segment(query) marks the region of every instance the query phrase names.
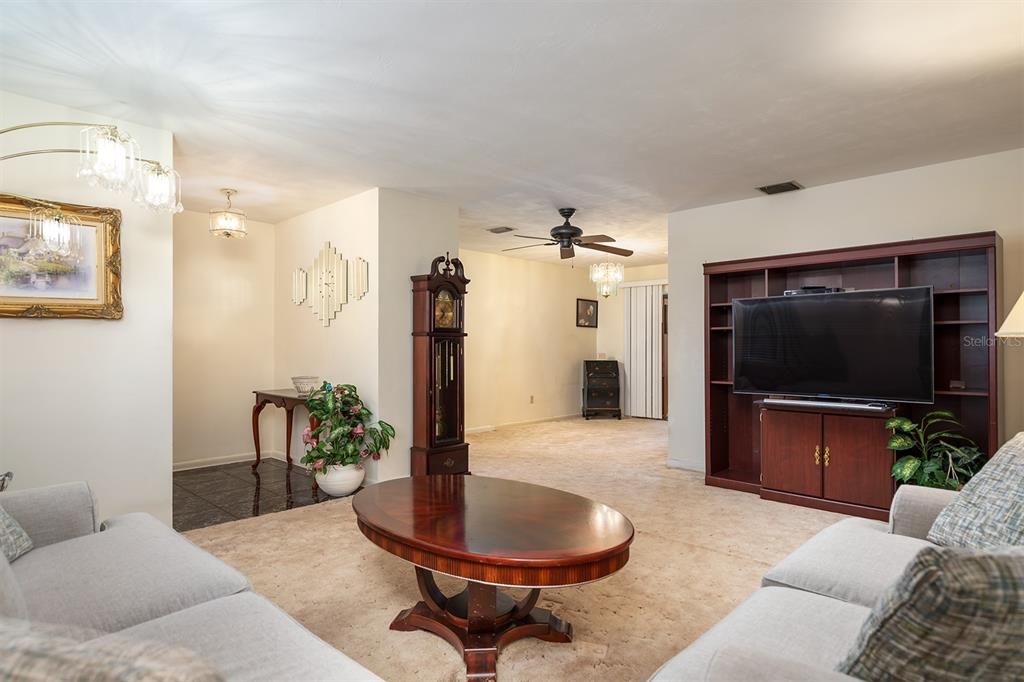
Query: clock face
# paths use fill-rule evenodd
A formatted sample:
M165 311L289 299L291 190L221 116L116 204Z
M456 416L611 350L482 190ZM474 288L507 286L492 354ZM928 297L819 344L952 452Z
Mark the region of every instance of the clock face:
M434 308L434 324L435 328L442 328L451 329L457 326L455 301L449 291L442 291L435 297Z

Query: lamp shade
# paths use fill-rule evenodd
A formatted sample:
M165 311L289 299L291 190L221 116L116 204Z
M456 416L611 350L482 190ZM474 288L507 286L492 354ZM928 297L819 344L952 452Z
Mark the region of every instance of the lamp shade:
M1022 294L1015 304L995 335L1002 338L1024 338L1024 294Z
M227 208L210 210L210 218L209 231L211 235L229 238L243 238L247 236L246 215L244 211L232 207L231 200L232 195L236 194L237 190L224 188L220 191L227 197Z

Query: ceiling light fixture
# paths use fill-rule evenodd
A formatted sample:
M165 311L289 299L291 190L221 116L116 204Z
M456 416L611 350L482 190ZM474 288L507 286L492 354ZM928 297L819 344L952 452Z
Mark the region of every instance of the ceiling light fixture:
M80 127L80 149L58 148L28 150L0 156L0 161L23 157L45 154L74 153L79 155L78 177L87 180L90 185L102 187L117 192L133 192L133 200L152 209L175 214L183 210L180 198L180 175L172 169L164 168L159 162L142 158L137 141L131 136L118 130L117 126L72 122L39 122L19 125L0 129L0 135L31 128L58 126Z
M227 207L223 209L215 209L210 211L209 232L213 235L228 238L243 238L247 236L246 215L244 211L232 207L231 196L238 193L236 189L225 188L220 190L227 197Z
M603 262L605 263L593 264L590 267L590 280L596 285L597 293L604 298L617 294L619 285L624 279L624 265L620 263Z

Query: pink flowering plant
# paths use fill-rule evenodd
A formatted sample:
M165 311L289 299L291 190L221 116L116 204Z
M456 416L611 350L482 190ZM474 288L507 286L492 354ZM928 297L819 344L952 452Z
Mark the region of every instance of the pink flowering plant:
M379 460L382 452L386 452L395 434L394 427L381 419L375 424L370 423L372 414L360 398L354 385L333 385L325 381L321 387L310 394L306 401L310 416L310 425L303 431L303 441L306 446L306 452L300 462L310 465L315 472L320 472L330 465L360 465L367 459Z

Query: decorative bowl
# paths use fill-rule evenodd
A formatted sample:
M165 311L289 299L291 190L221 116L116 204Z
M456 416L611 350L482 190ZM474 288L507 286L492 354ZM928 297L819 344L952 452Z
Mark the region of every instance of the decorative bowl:
M321 381L319 377L315 376L295 376L291 378L295 389L300 397L308 396L315 390L321 386Z

